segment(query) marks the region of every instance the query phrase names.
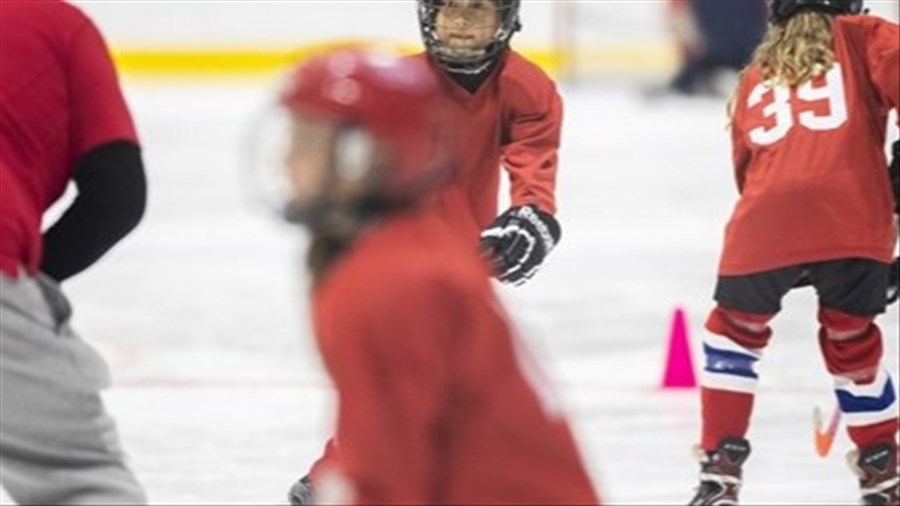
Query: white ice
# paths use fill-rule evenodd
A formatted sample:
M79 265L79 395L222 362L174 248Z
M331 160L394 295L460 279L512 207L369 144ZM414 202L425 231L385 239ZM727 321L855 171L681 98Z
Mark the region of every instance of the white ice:
M305 278L299 265L303 236L250 204L240 161L244 133L252 115L266 102L270 87L258 84L156 84L125 82L142 138L150 182L150 209L140 229L98 265L65 285L76 309L75 327L108 357L116 382L107 399L135 468L155 504L283 503L285 490L317 456L330 429L333 405L329 384L312 347L307 323ZM723 100L645 101L631 89L586 87L566 90L567 114L559 186L563 240L544 270L526 287L502 291L524 334L545 361L569 410L585 459L605 500L619 504L684 504L698 478L691 451L699 432L698 391L674 392L659 389L671 314L678 305L689 313L695 360L699 361L703 319L709 309L723 227L735 198ZM822 460L813 452L811 412L816 405L832 409L831 383L817 349L814 296L807 290L791 294L775 326L776 336L759 369L762 381L750 436L755 450L746 468L745 501L750 504L848 504L856 501L855 481L842 460L850 442L842 434L830 458ZM897 306L880 320L885 330L887 367L897 377Z

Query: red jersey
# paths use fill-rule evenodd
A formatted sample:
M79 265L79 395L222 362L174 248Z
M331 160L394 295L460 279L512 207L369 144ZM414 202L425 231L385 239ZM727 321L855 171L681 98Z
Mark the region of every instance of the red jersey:
M136 142L134 127L119 86L116 73L102 37L92 22L75 7L58 1L18 1L2 0L0 4L0 161L3 167L0 191L3 212L0 217L0 270L14 277L20 265L34 273L40 264L41 250L40 217L66 189L75 161L95 148L110 142L122 140Z
M597 500L566 422L549 400L538 397L544 391L531 364L524 355L491 289L484 266L471 247L434 214L416 213L393 218L360 237L354 247L328 272L313 294L313 319L319 347L338 394L337 452L331 452L323 468L336 469L351 485L353 501L358 504L597 504ZM324 471L316 483L316 491L328 495L330 473Z
M501 166L508 172L510 180L511 204L515 206L533 204L549 214L556 213L555 188L562 119L562 102L554 83L539 67L513 51L508 51L485 82L473 93L460 86L440 67L432 63L432 67L442 83L448 104L462 119L462 126L457 179L442 194L441 207L451 221L458 224L476 239L481 230L490 224L497 216ZM428 58L425 53L414 58Z
M888 113L900 105L900 33L897 25L873 16L838 16L833 23L835 65L829 72L793 89L786 86L769 87L755 69L748 72L737 90L732 130L734 166L741 197L727 227L720 275L741 275L793 265L844 258L865 258L887 263L893 261L893 202L884 150Z

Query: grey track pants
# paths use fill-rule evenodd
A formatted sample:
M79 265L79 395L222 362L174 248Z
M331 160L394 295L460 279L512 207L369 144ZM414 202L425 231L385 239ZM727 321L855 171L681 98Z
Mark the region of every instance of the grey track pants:
M23 504L146 504L144 492L125 463L114 422L107 413L100 397L100 391L109 386L109 373L105 363L95 350L77 336L68 325L71 314L70 306L56 283L46 278L21 277L13 280L0 274L0 482L15 502Z

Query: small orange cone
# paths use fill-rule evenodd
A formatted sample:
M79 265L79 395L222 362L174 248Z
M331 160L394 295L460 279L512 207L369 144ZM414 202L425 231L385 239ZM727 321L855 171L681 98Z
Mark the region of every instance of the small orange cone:
M662 389L685 389L696 388L697 382L689 340L689 335L686 314L682 308L676 308L673 316L669 339L664 376L662 382Z

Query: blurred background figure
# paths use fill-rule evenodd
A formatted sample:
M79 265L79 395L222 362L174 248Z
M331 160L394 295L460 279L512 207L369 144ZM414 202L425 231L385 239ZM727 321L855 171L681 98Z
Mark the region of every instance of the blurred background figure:
M446 107L440 85L425 60L343 51L317 57L302 65L294 75L282 102L291 114L291 138L286 168L291 197L282 208L288 221L304 226L312 236L306 262L313 282L311 293L312 322L319 351L337 390L338 411L334 446L313 475L314 504L595 504L599 503L564 416L515 334L491 287L488 269L471 242L448 223L432 197L453 178L461 128L460 117Z
M733 80L723 79L723 75L734 74L741 70L749 61L753 51L765 32L767 10L765 0L670 0L667 6L669 28L675 41L680 59L680 67L665 88L653 90L653 94L673 93L684 95L723 95L729 92L728 85L719 84L721 79L733 84Z
M125 463L114 424L99 395L109 384L109 373L101 356L74 333L69 324L73 312L59 284L89 267L139 223L145 208L145 180L137 137L103 38L90 20L77 9L61 2L4 1L0 7L0 203L0 426L0 478L10 497L20 504L139 504L145 502L143 490ZM42 234L41 223L44 212L60 198L71 180L79 192L60 219Z

